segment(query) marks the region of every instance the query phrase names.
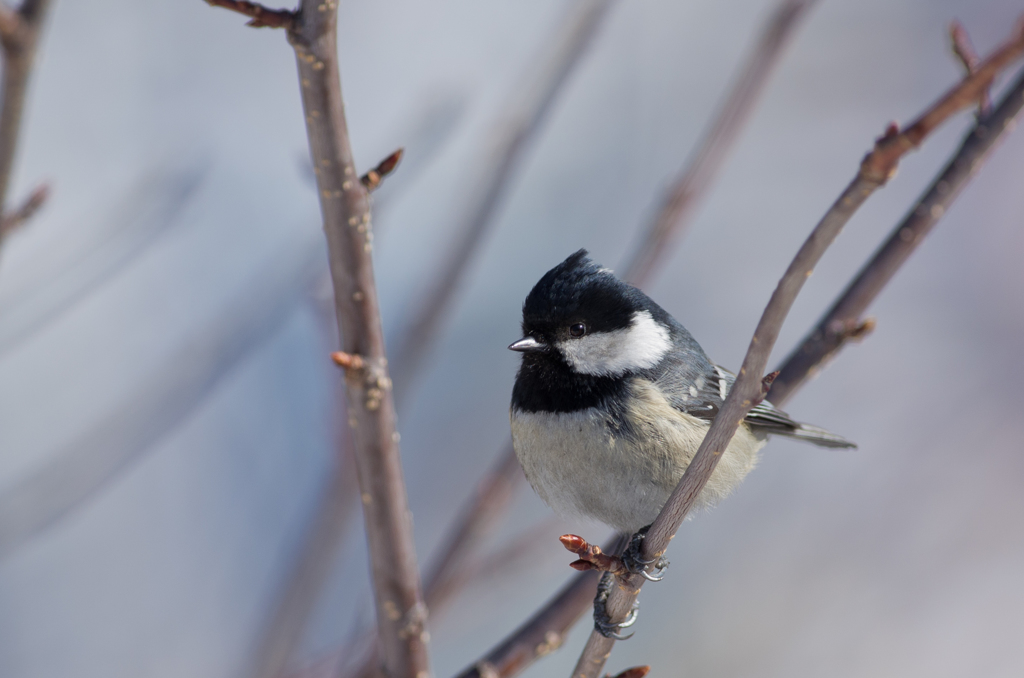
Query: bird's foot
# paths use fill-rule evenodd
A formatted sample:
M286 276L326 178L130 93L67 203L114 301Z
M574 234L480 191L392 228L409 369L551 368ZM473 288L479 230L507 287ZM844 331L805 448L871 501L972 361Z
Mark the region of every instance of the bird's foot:
M594 602L594 620L595 630L603 636L616 640L626 640L634 634L623 635L620 631L633 625L636 621L638 614L639 602L635 601L626 619L619 623L613 623L607 611L607 603L615 577L614 573L606 571L602 576L598 585L597 592Z
M654 559L643 559L642 554L642 545L650 525L640 528L631 539L629 544L621 557L622 566L631 574L639 574L649 581L661 581L664 577L665 571L669 565L669 561L662 556ZM647 568L652 565L654 566L652 571L648 573Z

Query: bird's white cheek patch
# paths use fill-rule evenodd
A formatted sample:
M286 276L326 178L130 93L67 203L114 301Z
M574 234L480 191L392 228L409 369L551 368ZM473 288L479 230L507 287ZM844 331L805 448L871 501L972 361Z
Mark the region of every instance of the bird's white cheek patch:
M618 376L628 372L650 368L657 364L672 347L668 329L657 323L647 310L634 313L630 327L610 332L601 332L559 343L558 348L569 363L579 373L597 376Z

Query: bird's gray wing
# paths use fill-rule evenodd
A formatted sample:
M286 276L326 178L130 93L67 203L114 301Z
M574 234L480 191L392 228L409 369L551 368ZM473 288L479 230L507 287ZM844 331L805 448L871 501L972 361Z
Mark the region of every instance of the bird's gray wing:
M734 374L717 365L710 364L699 374L691 374L681 378L675 378L665 375L659 381L674 407L695 417L709 421L714 420L736 378ZM808 441L823 447L844 448L857 447L854 443L820 428L795 421L790 416L767 401L762 401L749 412L744 420L752 429Z

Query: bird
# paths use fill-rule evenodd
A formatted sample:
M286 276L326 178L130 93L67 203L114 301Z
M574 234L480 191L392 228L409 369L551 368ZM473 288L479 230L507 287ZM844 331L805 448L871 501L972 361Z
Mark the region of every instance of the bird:
M539 496L559 514L593 518L626 533L640 533L654 521L693 458L735 381L735 375L712 362L694 338L678 321L642 291L618 279L612 271L593 262L582 248L543 275L526 297L522 311L522 337L507 348L522 354L512 393L510 419L514 449L528 481ZM830 448L854 448L856 444L821 428L798 422L765 400L749 411L696 501L695 508L710 508L732 492L754 467L769 435L779 435Z

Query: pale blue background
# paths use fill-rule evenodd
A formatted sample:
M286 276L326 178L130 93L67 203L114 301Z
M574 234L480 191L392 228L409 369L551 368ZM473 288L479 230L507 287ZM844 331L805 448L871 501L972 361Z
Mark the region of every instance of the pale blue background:
M213 379L130 465L68 516L0 561L0 675L20 678L235 677L240 671L330 470L332 368L305 272L321 265L318 207L302 168L306 145L291 50L280 33L244 28L241 17L191 0L56 2L30 92L12 201L42 180L53 182L53 199L29 227L6 242L0 263L0 338L18 313L40 313L57 284L75 300L0 354L0 493L8 491L118 413L129 427L138 399L186 368L217 336L256 313L270 318L247 329ZM1022 401L1024 134L1007 141L871 311L880 321L874 336L850 348L787 407L792 414L857 440L857 452L824 451L779 439L733 499L684 526L669 553L674 563L666 582L646 589L636 639L617 645L609 670L650 662L657 676L1018 676L1024 673L1024 465ZM604 264L618 267L657 196L692 148L771 3L634 0L617 4L523 163L491 234L475 259L441 342L400 416L403 453L421 561L505 440L519 305L542 272L582 245ZM859 159L890 119L908 120L954 82L960 69L947 52L946 24L959 17L984 53L1009 33L1021 6L1007 0L830 0L813 10L692 229L648 289L723 365L737 367L767 296L797 245L856 170ZM488 132L561 17L564 2L342 2L339 45L346 102L357 162L364 170L399 145L409 144L408 172L380 191L376 257L385 327L393 338L439 264ZM439 677L462 669L533 611L570 573L554 535L570 529L600 539L605 528L564 521L550 526L532 561L472 586L432 630L433 663ZM858 214L811 279L783 331L775 359L782 358L922 189L971 121L965 113L904 162L896 179ZM361 527L355 523L294 666L322 657L346 638L366 595L351 584L366 579ZM118 259L108 232L125 223L147 236L85 286L79 262ZM587 631L584 623L561 650L527 675L568 675ZM526 490L501 534L513 535L550 512ZM418 131L432 110L446 122L431 136ZM193 181L186 198L166 197Z

